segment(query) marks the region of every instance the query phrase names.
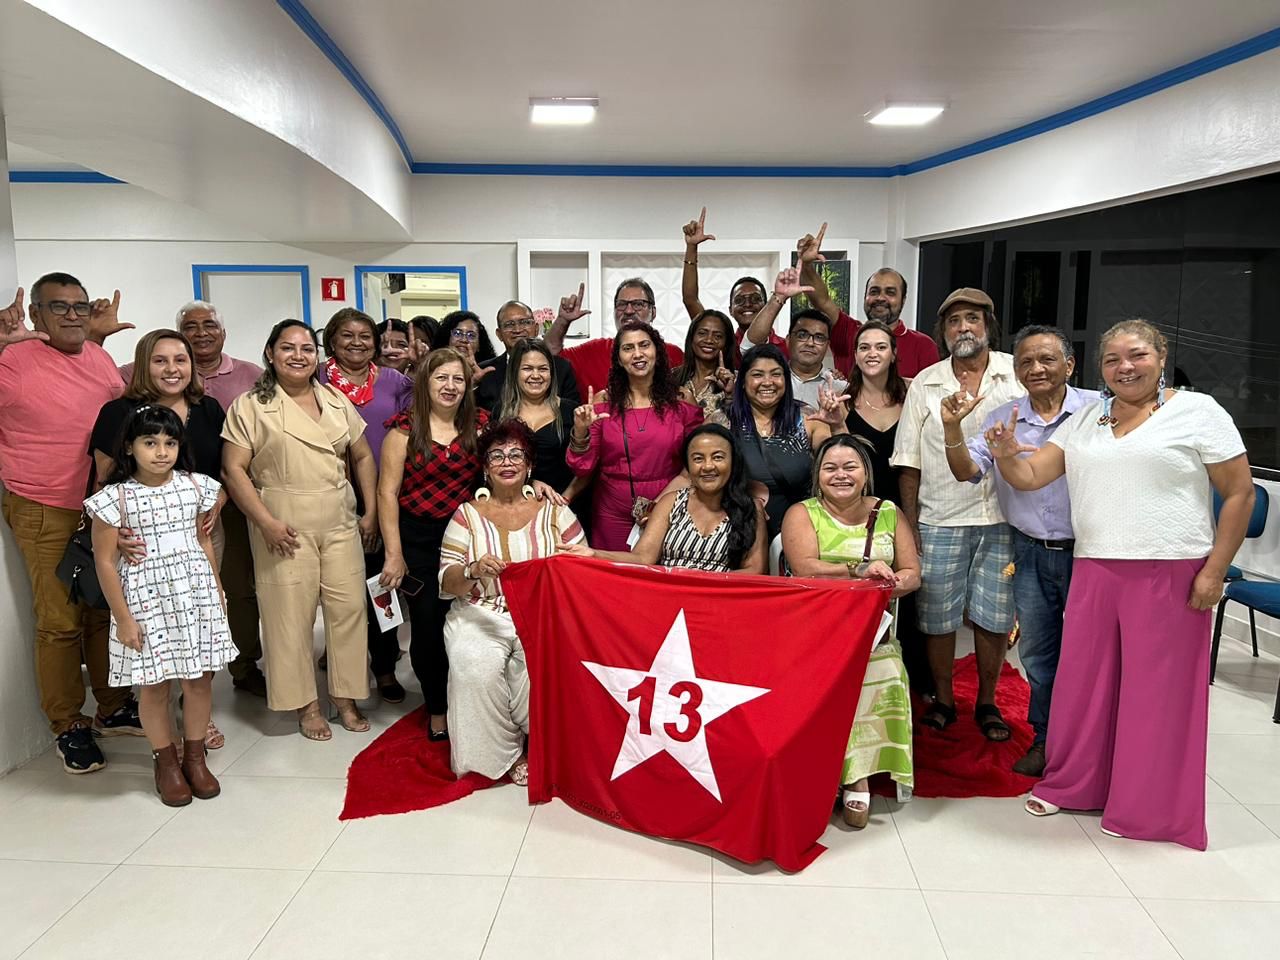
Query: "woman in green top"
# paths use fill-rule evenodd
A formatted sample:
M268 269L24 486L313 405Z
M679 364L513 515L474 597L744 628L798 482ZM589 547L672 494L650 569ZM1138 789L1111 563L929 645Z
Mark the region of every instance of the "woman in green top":
M814 458L812 497L788 509L782 526L783 552L795 577L852 577L891 582L893 598L915 591L920 585L920 565L909 523L900 520L894 503L869 495L875 484L868 452L860 440L844 433L830 438L820 446ZM842 778L842 810L845 823L862 829L869 820L869 776L887 772L896 783L909 788L913 785L911 718L907 676L892 624L871 655L846 750Z

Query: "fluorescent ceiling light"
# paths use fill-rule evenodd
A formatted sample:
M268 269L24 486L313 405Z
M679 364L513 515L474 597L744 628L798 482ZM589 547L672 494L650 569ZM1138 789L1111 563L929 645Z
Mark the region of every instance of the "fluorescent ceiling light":
M531 122L543 124L578 125L589 123L594 119L598 104L598 98L530 98Z
M866 118L868 122L876 125L907 126L922 125L934 119L944 111L945 104L899 104L889 103L867 114Z

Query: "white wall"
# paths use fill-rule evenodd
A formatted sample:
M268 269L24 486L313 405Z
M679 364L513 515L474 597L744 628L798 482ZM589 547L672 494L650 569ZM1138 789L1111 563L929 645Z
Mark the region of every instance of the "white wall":
M30 584L22 557L6 524L0 522L0 774L34 756L51 738L40 710L34 670L34 622ZM4 118L0 113L0 307L9 305L20 282L15 257L13 223L10 213L8 171Z

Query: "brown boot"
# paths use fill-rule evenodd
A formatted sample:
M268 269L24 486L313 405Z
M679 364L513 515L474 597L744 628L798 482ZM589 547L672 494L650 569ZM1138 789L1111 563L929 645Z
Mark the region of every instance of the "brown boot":
M198 799L210 799L220 794L220 783L206 766L206 746L203 740L193 740L185 739L184 744L183 759L181 765L181 771L190 787L191 793Z
M165 805L175 807L189 805L192 800L192 792L179 764L176 747L172 743L161 750L153 751L153 756L156 790Z

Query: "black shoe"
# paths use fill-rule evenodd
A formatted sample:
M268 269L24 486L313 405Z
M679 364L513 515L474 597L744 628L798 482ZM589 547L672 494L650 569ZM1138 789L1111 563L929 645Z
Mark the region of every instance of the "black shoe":
M267 695L267 686L264 674L256 666L242 677L233 678L233 688L265 699Z
M66 773L76 775L94 772L105 767L107 760L95 741L92 731L86 726L78 726L59 735L56 741L56 749L62 759L63 768Z
M1037 743L1032 746L1025 755L1013 764L1012 769L1017 774L1037 778L1042 777L1046 764L1045 743Z
M447 729L441 730L437 730L431 729L428 725L428 730L427 737L430 742L444 742L449 740L449 733Z
M398 704L404 701L406 697L406 692L400 683L393 677L386 681L377 680L377 690L382 700L387 703L394 704Z
M137 702L131 698L122 706L105 718L99 714L94 718L93 735L106 737L126 735L131 736L145 736L139 716Z

